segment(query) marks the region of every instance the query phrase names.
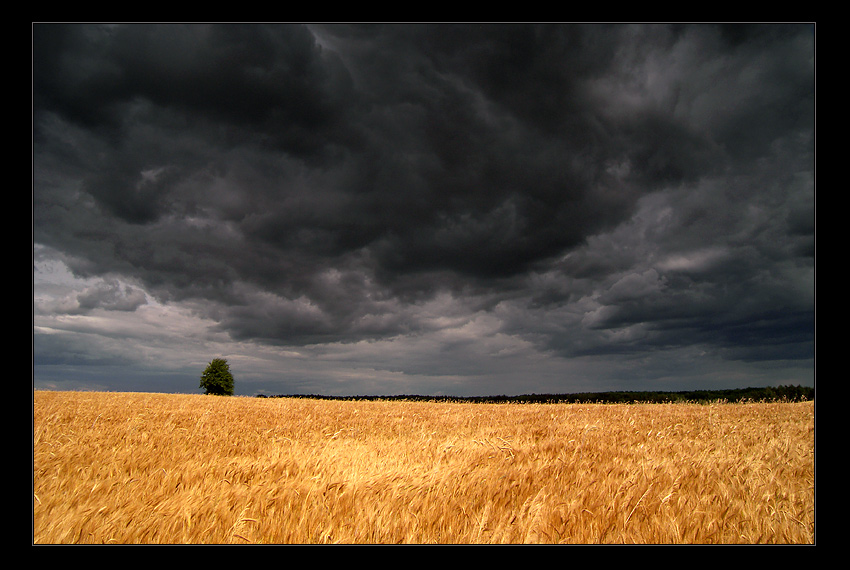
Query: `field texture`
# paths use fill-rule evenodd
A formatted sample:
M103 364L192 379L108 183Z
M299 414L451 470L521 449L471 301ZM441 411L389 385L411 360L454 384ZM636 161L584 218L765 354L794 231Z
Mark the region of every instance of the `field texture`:
M498 404L250 398L183 395L36 391L33 397L33 543L38 544L95 543L345 543L368 544L409 543L659 543L663 544L814 543L814 403L684 404Z

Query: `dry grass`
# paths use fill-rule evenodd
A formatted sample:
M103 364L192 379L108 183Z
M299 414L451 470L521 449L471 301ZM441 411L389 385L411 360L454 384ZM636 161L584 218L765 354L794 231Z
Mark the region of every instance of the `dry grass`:
M324 401L151 394L34 392L33 453L33 542L40 543L814 543L814 403L589 405L575 404L493 404Z

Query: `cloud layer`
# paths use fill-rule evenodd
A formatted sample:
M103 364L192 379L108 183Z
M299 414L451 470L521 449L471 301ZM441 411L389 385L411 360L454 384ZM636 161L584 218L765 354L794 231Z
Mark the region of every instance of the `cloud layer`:
M177 357L185 337L147 330L138 320L155 308L164 323L192 315L200 338L184 354L222 348L251 371L276 362L261 375L274 392L272 376L306 379L317 392L517 393L585 389L598 378L601 388L657 386L701 367L700 381L727 385L762 380L812 384L814 365L814 31L812 26L480 25L34 25L33 30L33 198L35 369L112 359L153 342L169 344ZM72 325L86 327L88 338L113 338L102 323L122 323L136 331L120 344L84 342ZM46 276L48 266L70 271L63 288ZM128 367L141 365L138 355L119 358Z

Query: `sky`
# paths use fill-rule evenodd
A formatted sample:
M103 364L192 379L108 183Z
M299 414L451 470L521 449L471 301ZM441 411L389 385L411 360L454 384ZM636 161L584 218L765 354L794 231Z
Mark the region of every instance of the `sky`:
M239 24L85 25L35 24L32 28L33 389L199 393L200 373L213 358L227 358L240 396L266 394L483 396L588 392L706 390L783 385L815 386L815 31L813 24L331 24Z

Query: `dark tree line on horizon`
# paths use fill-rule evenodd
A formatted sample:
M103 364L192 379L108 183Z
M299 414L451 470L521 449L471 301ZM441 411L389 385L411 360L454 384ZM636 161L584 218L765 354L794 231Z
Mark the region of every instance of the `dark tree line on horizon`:
M593 393L589 392L565 394L529 394L512 396L502 395L465 397L453 396L398 395L386 396L371 396L367 395L347 396L334 396L311 394L273 395L269 396L261 394L256 397L338 400L388 400L487 403L666 403L685 402L706 404L721 401L735 403L751 401L756 402L784 401L799 402L814 400L814 387L790 386L752 387L737 389L678 391L617 391Z

